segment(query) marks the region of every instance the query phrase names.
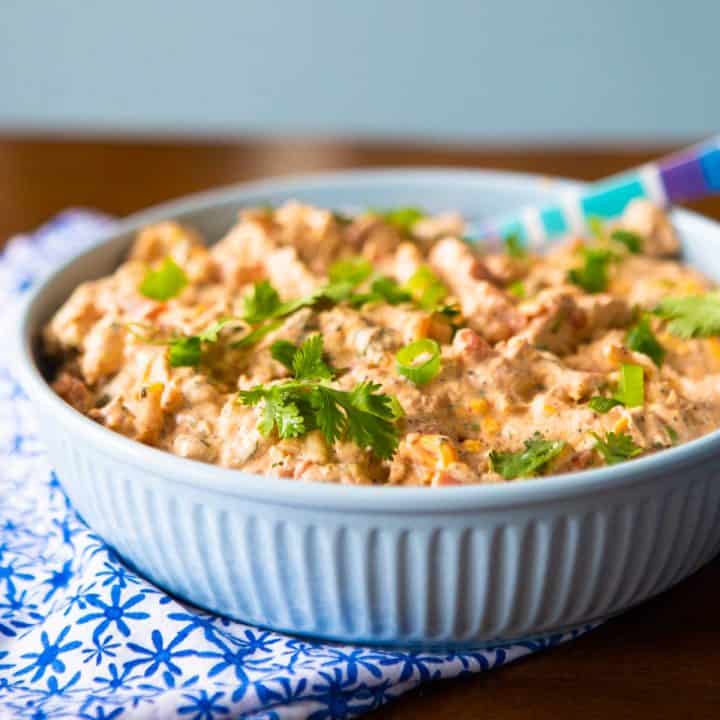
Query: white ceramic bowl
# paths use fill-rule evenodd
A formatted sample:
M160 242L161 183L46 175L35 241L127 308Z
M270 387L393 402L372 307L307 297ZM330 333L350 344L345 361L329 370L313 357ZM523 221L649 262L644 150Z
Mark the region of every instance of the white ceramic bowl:
M41 327L79 282L109 273L123 259L135 230L148 222L172 217L191 223L213 242L232 224L238 207L294 198L336 208L417 204L432 211L455 208L473 219L553 197L571 183L505 173L425 170L344 173L234 187L162 206L122 222L101 245L68 263L32 295L19 326L18 371L37 411L44 440L67 493L83 518L130 563L160 586L197 605L259 626L345 641L393 645L474 646L524 638L581 625L613 615L671 586L707 562L720 548L720 432L664 452L609 468L501 485L437 488L354 487L265 478L183 459L136 443L85 418L53 394L37 367L33 344ZM673 216L683 236L687 260L720 280L720 226L685 211Z

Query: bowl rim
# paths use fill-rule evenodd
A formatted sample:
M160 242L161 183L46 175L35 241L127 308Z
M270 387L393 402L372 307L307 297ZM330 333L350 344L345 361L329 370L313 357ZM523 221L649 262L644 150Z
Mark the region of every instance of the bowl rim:
M58 424L70 436L83 436L86 447L110 456L143 472L151 472L166 481L204 490L266 502L331 511L421 514L507 508L571 499L578 496L603 495L615 488L639 486L720 455L720 429L681 445L617 465L513 482L441 487L422 487L350 485L290 479L255 474L180 457L164 450L144 445L96 423L62 400L45 380L35 362L32 341L37 330L31 323L33 312L54 280L71 266L82 263L86 255L145 224L177 214L210 209L212 205L235 200L242 203L245 196L281 191L304 190L329 184L351 186L359 182L395 182L436 183L444 178L453 181L488 180L507 185L557 183L560 189L574 190L583 186L581 182L542 175L485 169L418 167L347 170L305 174L231 185L186 196L142 210L116 222L87 250L71 258L38 283L23 301L14 330L16 367L21 383L34 404L41 403L46 411L56 416ZM673 210L677 219L686 224L697 223L720 233L720 224L691 210Z

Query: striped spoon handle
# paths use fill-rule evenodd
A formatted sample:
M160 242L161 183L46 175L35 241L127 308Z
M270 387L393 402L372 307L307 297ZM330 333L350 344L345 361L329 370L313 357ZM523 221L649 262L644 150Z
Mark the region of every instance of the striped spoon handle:
M653 162L593 184L586 190L568 192L557 204L525 209L518 214L492 222L485 229L484 235L504 237L513 233L532 247L539 247L549 240L570 233L581 233L588 229L589 218L612 219L620 216L630 201L636 198L647 198L662 206L695 199L714 193L720 193L720 135L698 145Z

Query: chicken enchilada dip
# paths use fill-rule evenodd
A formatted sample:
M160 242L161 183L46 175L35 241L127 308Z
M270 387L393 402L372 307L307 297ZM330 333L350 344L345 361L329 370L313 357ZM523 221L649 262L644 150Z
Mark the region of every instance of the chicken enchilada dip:
M209 248L192 229L168 221L140 231L125 262L110 276L80 285L44 329L44 348L58 369L52 386L72 407L113 431L183 457L255 473L323 482L436 486L503 482L618 463L699 437L720 425L720 310L720 297L710 281L678 259L679 243L667 215L647 201L634 201L616 224L591 223L589 237L570 237L538 255L514 235L493 249L466 237L462 218L454 214L428 216L412 207L347 215L291 202L281 207L244 210L226 236Z

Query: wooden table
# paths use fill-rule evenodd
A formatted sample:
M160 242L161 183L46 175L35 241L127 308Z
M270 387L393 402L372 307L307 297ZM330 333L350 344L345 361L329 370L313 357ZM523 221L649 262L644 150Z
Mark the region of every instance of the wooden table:
M433 165L501 168L594 179L639 163L669 149L661 147L531 148L452 148L440 146L342 142L267 141L223 142L60 140L0 137L0 238L33 227L67 206L86 206L121 215L182 194L242 180L310 170L387 165ZM475 678L440 683L411 694L374 714L378 718L473 718L553 720L594 720L715 718L720 714L720 560L715 561L684 583L571 644ZM703 202L698 208L720 218L720 200Z

